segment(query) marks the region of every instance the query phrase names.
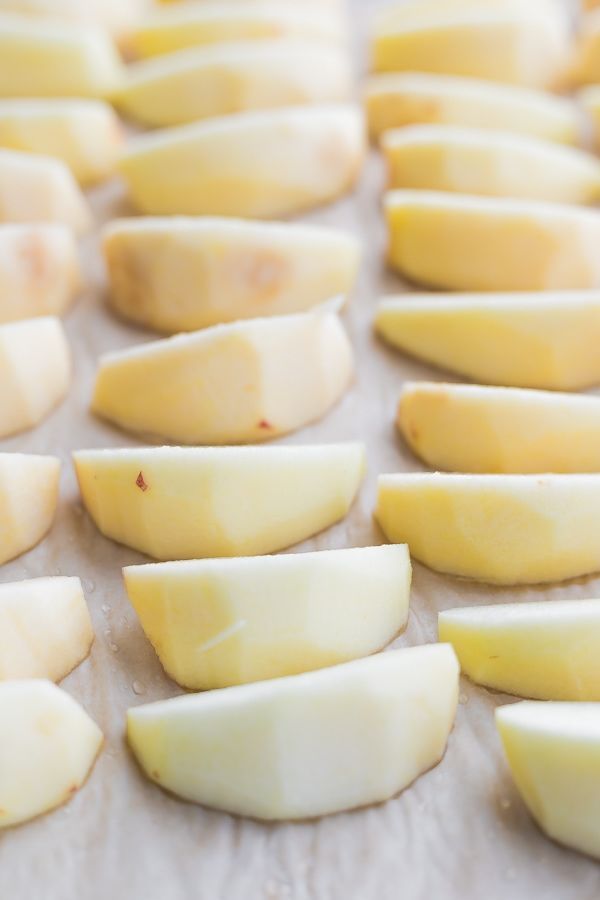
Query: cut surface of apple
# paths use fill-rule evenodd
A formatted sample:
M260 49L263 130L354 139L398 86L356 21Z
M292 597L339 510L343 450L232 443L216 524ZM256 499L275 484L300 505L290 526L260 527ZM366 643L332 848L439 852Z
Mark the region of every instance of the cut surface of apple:
M359 243L351 236L332 229L301 224L256 222L206 217L192 218L157 218L145 217L112 222L103 231L103 248L111 286L110 303L121 316L162 332L190 331L234 320L302 312L335 296L350 294L356 278L360 255Z
M246 111L316 103L342 102L350 99L351 79L347 54L338 46L296 39L279 39L262 41L232 42L185 50L132 64L122 85L114 98L120 110L128 117L149 126L167 126L188 123L200 119Z
M365 454L362 444L295 446L191 448L170 447L114 450L79 451L73 455L82 498L91 517L103 535L161 560L173 560L272 553L306 539L343 518L355 497L365 470Z
M496 709L496 721L513 778L529 811L542 830L551 838L567 846L600 859L600 830L597 813L600 799L600 705L596 703L575 703L523 701Z
M353 369L352 347L335 312L317 311L294 315L237 322L150 343L101 357L92 403L93 411L129 431L163 437L170 441L191 444L227 444L267 440L297 429L323 416L341 396L349 384Z
M533 137L480 129L445 125L415 125L393 130L384 134L381 144L387 165L388 183L391 188L440 191L497 197L509 197L551 201L560 203L591 204L600 199L600 162L594 157L578 149L556 145Z
M287 216L336 199L354 186L362 164L364 152L363 122L359 111L353 105L319 105L243 113L181 126L133 139L121 160L120 167L129 189L132 201L140 211L151 214L219 215L264 218Z
M0 679L43 678L53 681L61 680L87 657L94 637L92 625L79 578L58 576L38 578L0 585Z
M459 659L462 672L477 683L493 689L523 697L547 700L600 701L600 600L557 601L501 604L493 606L467 607L443 611L439 615L439 640L452 644Z
M35 546L45 535L52 525L58 500L60 461L56 457L14 453L0 453L0 564L16 557Z
M397 650L311 673L186 696L128 710L127 739L145 774L154 782L189 801L260 819L295 819L319 816L389 799L441 760L455 715L458 690L458 665L452 649L446 645L431 645Z
M59 320L53 317L44 317L0 325L0 438L4 437L35 426L65 397L69 384L71 372L71 362L69 348L64 330Z
M310 671L371 654L391 642L407 622L411 575L408 548L400 546L384 546L268 556L186 561L125 567L124 571L127 593L146 633L169 676L184 687L194 690L218 688Z
M600 86L594 85L583 89L577 94L577 100L586 114L591 127L593 140L596 150L600 145Z
M397 427L413 452L431 468L451 471L481 473L600 472L600 397L513 388L427 382L405 382L397 412Z
M0 828L21 823L51 810L70 800L87 778L102 744L103 737L99 728L75 700L49 681L34 679L0 682L0 730L2 734L0 745Z
M415 282L437 288L472 291L567 290L600 287L600 256L595 252L600 236L600 215L595 211L566 205L502 198L487 198L428 191L391 191L386 196L385 207L390 237L389 260L392 267Z
M577 390L600 384L600 360L597 350L600 340L600 291L574 291L570 292L548 292L450 295L426 294L385 298L379 304L375 319L376 332L392 345L422 360L483 383L528 388L542 388L556 390Z
M597 538L600 521L600 474L505 475L420 473L380 475L376 517L386 537L393 543L407 543L413 557L435 570L484 582L510 585L560 581L600 571L600 549Z

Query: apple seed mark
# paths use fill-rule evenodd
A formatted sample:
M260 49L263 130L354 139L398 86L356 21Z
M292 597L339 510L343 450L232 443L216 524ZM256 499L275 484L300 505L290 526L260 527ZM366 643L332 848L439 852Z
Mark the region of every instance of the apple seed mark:
M240 619L218 633L197 648L197 653L203 653L208 651L219 645L233 636L238 632L247 626L247 620Z
M149 485L145 482L144 477L142 471L140 471L135 482L138 487L144 492L148 489Z

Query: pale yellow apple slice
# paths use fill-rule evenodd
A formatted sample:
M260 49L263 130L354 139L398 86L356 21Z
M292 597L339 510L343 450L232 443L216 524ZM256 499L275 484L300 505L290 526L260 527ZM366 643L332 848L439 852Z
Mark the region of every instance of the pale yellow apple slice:
M40 422L66 395L71 377L71 360L69 348L64 330L59 320L53 317L45 317L0 325L0 438L31 428Z
M271 223L206 217L196 218L153 218L145 217L112 222L103 232L103 249L110 281L110 304L121 316L156 330L169 333L194 330L234 320L302 312L335 296L349 294L355 282L360 254L358 242L348 234L312 225Z
M35 546L49 530L53 521L58 500L60 461L56 457L14 453L0 453L0 564L16 557Z
M540 827L549 837L569 847L600 858L600 828L598 822L598 809L600 802L600 704L523 701L496 709L496 721L510 768L516 784L529 811Z
M82 185L89 185L109 176L115 168L122 141L122 133L117 118L109 105L99 100L61 99L46 99L36 100L20 99L16 100L0 100L0 147L51 156L63 161Z
M572 390L583 389L600 383L600 292L574 291L573 292L451 295L428 294L385 298L379 303L375 319L376 332L392 345L420 359L483 383L520 387Z
M145 774L157 784L190 801L261 819L294 819L319 816L389 799L441 760L455 715L458 689L458 665L451 647L439 644L398 650L310 673L187 696L128 710L127 739Z
M439 639L452 644L459 659L462 672L478 684L518 696L546 700L600 701L600 600L558 601L500 604L495 606L465 607L441 612L438 619Z
M334 200L351 189L358 178L364 155L363 123L359 112L352 105L319 105L243 113L181 126L133 139L119 163L133 202L138 209L149 214L198 214L269 218L291 215Z
M194 690L218 688L310 671L368 655L390 643L407 622L411 575L410 560L406 546L383 546L285 555L184 561L124 568L126 590L144 629L168 675L184 687Z
M0 97L100 97L114 90L121 76L121 64L115 47L107 34L99 28L21 16L0 12Z
M408 543L412 556L435 570L484 582L510 585L559 581L600 571L600 547L597 537L600 526L600 474L500 475L421 473L380 475L376 517L387 539L395 543Z
M78 703L65 692L48 681L33 679L0 682L0 730L2 737L0 744L0 828L21 823L51 810L70 800L87 778L102 744L103 737L101 731Z
M366 467L363 445L349 442L345 444L302 446L185 448L172 447L75 452L74 461L82 498L92 519L105 536L161 560L250 555L274 552L306 539L344 518L356 495Z
M347 389L353 370L352 348L336 312L320 311L231 323L138 346L101 356L92 402L93 411L129 431L162 437L174 443L197 444L231 444L267 440L295 430L323 416Z
M92 625L79 578L57 576L0 584L0 679L43 678L59 682L88 656L94 636Z
M487 198L428 191L393 191L386 195L385 207L390 237L389 260L393 268L414 281L428 286L452 290L489 291L586 289L600 287L600 255L596 252L600 237L600 213L567 205L501 198Z
M177 125L201 119L246 111L316 103L344 102L350 98L351 80L348 56L341 48L321 42L290 38L272 40L229 42L184 50L132 64L122 85L113 99L123 114L141 123L151 126Z
M399 73L374 74L366 81L365 102L370 133L376 139L387 130L407 125L432 123L491 129L525 134L561 143L572 144L577 142L580 127L578 107L570 100L553 96L541 91L469 78L420 73Z
M397 414L397 427L413 452L431 468L451 471L481 473L600 472L600 397L505 387L425 382L404 383Z
M387 165L388 183L391 188L421 189L497 197L509 197L579 204L591 204L600 199L600 160L580 150L557 145L533 137L473 128L444 125L414 125L386 132L382 139L382 148Z

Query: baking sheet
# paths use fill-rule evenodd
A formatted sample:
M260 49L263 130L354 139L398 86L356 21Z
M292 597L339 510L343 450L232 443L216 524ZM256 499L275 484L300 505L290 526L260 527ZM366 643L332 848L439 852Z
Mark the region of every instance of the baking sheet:
M146 340L152 335L118 322L104 306L105 281L94 236L83 245L88 288L65 320L75 357L75 377L67 402L33 432L2 442L0 450L59 454L63 463L61 503L52 533L36 549L1 568L1 582L58 573L82 576L97 635L90 658L61 684L85 706L105 732L106 744L89 781L67 806L26 825L0 832L0 898L20 900L155 900L430 900L529 899L534 892L546 900L591 900L600 897L600 865L547 841L532 823L511 783L493 723L493 708L511 698L475 687L463 678L457 721L443 762L398 797L385 804L308 823L265 825L182 803L144 781L123 742L125 710L132 705L170 696L180 691L166 678L127 601L120 574L122 565L143 562L145 557L102 538L80 506L69 454L75 448L132 446L137 443L87 412L98 354ZM372 519L377 473L422 468L394 434L393 420L400 384L406 379L441 379L441 373L392 352L372 337L371 324L376 298L383 292L401 290L401 283L382 269L384 234L378 201L384 180L379 160L371 158L355 195L305 218L358 234L366 252L360 283L345 316L357 357L357 379L341 403L321 422L282 441L287 444L362 439L367 445L369 472L358 501L345 521L295 549L305 550L367 545L383 541ZM415 563L410 622L397 647L436 640L436 612L453 606L525 599L600 597L600 579L581 579L563 586L517 589L492 588L442 577ZM120 185L115 181L91 193L99 223L127 212ZM377 0L353 0L350 7L356 48Z

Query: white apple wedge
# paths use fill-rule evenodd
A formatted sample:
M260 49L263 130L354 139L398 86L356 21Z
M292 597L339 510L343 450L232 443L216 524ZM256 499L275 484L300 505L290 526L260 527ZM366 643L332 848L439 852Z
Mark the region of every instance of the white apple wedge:
M99 728L76 701L49 681L29 679L0 683L0 730L2 734L0 745L0 828L18 824L54 809L71 799L87 778L102 744L103 737Z
M446 645L432 645L393 651L315 672L212 692L185 696L128 710L127 732L129 744L148 778L182 798L241 815L270 820L315 817L389 799L441 760L456 711L459 669L452 649Z
M127 593L145 632L170 677L184 687L194 690L212 689L300 673L333 665L371 654L390 643L407 622L411 575L408 548L399 546L382 546L284 555L186 561L128 567L123 570Z
M0 679L43 678L59 682L86 658L90 650L94 635L90 617L79 578L58 576L32 579L0 585Z
M484 582L511 585L560 581L600 571L600 549L597 538L600 521L600 475L481 475L477 474L405 473L379 476L376 517L389 542L409 544L411 556L435 570Z
M354 237L335 230L304 224L274 223L205 217L150 218L146 217L111 222L103 231L103 251L109 274L111 306L123 317L159 331L170 333L194 330L235 320L302 312L335 296L350 294L356 279L361 249Z
M73 455L82 498L93 521L104 535L162 561L271 553L306 539L343 518L354 500L364 473L365 456L362 444L351 443L334 445L196 448L157 448L79 451Z
M375 330L391 345L424 361L483 383L528 388L542 388L556 390L577 390L600 384L600 357L597 351L600 340L600 291L573 291L494 294L461 294L451 295L427 294L385 298L379 304L375 318Z
M35 546L45 535L52 525L58 500L60 462L56 457L14 453L0 453L0 565L16 557Z
M364 156L363 122L359 111L351 105L319 105L249 112L189 124L132 139L121 159L120 169L128 186L131 200L140 211L149 214L219 215L262 218L274 218L301 213L315 206L332 201L352 189L358 177Z
M64 330L59 320L53 317L45 317L0 325L0 438L34 427L66 396L71 374L71 360L69 348Z
M496 722L515 783L530 813L540 827L550 838L578 851L600 858L600 831L597 812L600 799L600 705L596 703L522 702L496 709Z
M336 313L324 310L227 324L146 344L101 357L92 400L92 411L126 430L187 444L230 444L267 440L297 429L323 416L341 396L349 384L353 369L352 348Z
M477 683L493 689L523 697L545 700L600 701L600 600L558 601L501 604L493 606L457 608L440 612L438 622L439 640L452 644L460 662L461 671Z
M404 383L397 414L397 426L404 439L416 455L432 468L450 471L479 473L600 472L600 397L512 388L426 382Z

